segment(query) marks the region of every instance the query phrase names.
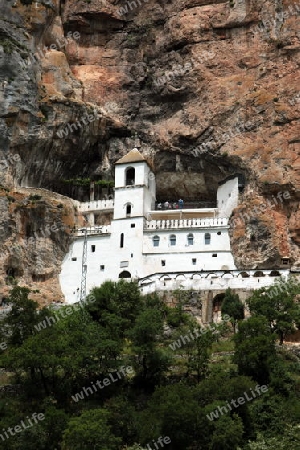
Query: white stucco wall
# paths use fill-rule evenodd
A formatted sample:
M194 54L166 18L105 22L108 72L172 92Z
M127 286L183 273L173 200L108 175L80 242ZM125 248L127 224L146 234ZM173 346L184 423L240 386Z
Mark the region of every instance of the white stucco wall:
M218 217L230 217L231 214L234 208L238 207L238 197L239 193L238 188L238 177L230 180L220 186L219 187L217 193L217 197Z

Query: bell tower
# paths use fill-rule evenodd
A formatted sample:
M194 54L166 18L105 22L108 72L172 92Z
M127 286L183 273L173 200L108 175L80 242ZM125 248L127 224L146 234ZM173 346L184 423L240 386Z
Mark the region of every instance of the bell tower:
M115 193L114 216L114 220L138 217L146 217L147 212L155 208L156 191L155 182L155 177L147 161L141 154L138 149L135 148L117 162L115 168Z

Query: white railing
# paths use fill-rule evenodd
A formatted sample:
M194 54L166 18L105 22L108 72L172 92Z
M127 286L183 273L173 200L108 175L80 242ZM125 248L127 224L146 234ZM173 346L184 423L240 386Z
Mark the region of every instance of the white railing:
M88 235L95 235L110 234L111 232L111 226L109 225L103 225L99 226L89 227L84 228L80 228L73 231L73 235L77 236L75 237L80 237L85 235L85 233L86 231Z
M79 211L83 213L85 212L89 212L105 210L114 208L114 200L109 199L111 200L99 200L88 202L77 202L76 206L77 206Z
M196 218L194 219L185 219L163 220L155 220L145 221L144 229L169 229L192 228L197 228L219 226L228 226L228 218Z

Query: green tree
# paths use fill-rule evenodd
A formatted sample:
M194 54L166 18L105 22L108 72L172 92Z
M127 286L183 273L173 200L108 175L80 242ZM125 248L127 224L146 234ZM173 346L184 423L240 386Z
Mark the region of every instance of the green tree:
M109 413L103 409L86 410L79 417L75 417L70 420L63 436L62 450L117 450L121 440L114 435L111 430L111 426L109 424Z
M209 441L208 420L199 407L195 394L196 392L194 387L183 384L175 384L157 388L149 401L148 406L140 415L139 428L140 426L140 436L139 440L145 447L160 436L168 436L171 440L171 445L173 450L182 450L190 448L209 448L205 446ZM202 447L190 447L198 441L201 442Z
M268 384L270 377L270 361L276 357L274 337L271 333L267 322L264 317L252 317L247 320L240 323L238 332L234 337L236 348L233 360L238 366L239 374L249 376L261 384Z
M110 331L114 339L123 339L126 331L131 328L142 306L142 301L140 292L137 283L121 280L117 282L106 281L99 287L94 288L90 295L94 295L95 301L92 303L87 303L87 310L91 315L93 319L97 321L100 325Z
M149 296L145 298L145 304L137 317L134 325L128 334L128 336L131 342L132 352L134 354L133 363L137 372L137 377L145 384L150 386L159 382L170 363L170 354L162 347L161 343L163 339L164 323L164 310L161 300L156 296Z
M81 388L83 382L94 377L108 372L119 367L120 363L118 358L122 349L118 342L114 341L106 330L80 311L74 311L71 315L28 338L18 347L8 347L7 351L1 356L1 365L9 370L15 372L18 382L23 383L23 387L27 387L28 392L34 397L38 395L54 396L61 401L70 399L72 389Z
M241 418L236 414L231 415L224 415L214 422L212 427L213 427L211 442L209 448L211 450L236 450L243 442L243 432L244 434L243 424Z
M38 309L38 303L29 298L30 289L23 287L16 286L11 291L8 300L9 304L11 304L11 309L1 323L1 332L2 338L6 340L8 346L20 346L26 339L34 334L35 329L34 327L39 320Z
M208 366L211 353L211 347L216 338L213 332L207 329L203 334L203 327L197 325L193 327L190 326L187 336L191 338L190 342L188 342L184 348L187 356L187 376L191 373L196 373L197 379L198 382L206 377L208 370Z
M285 336L289 333L294 331L299 324L300 312L300 305L295 300L295 296L300 293L300 284L290 279L287 281L280 279L275 282L273 286L256 290L247 301L251 315L254 316L264 316L268 322L270 330L278 335L281 344L284 342Z
M231 289L229 288L225 291L225 296L221 306L221 310L222 316L227 315L230 317L230 320L233 326L234 332L235 334L236 329L236 325L238 321L244 319L244 306L239 297L238 294L233 293Z

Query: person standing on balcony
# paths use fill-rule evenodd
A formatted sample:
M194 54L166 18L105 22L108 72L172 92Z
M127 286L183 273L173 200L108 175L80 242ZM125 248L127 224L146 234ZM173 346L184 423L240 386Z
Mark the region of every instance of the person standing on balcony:
M178 202L179 206L179 209L183 209L184 201L180 198Z
M167 209L169 208L169 203L167 200L164 204L164 208Z
M160 203L158 203L157 207L159 210L162 209L162 204Z

